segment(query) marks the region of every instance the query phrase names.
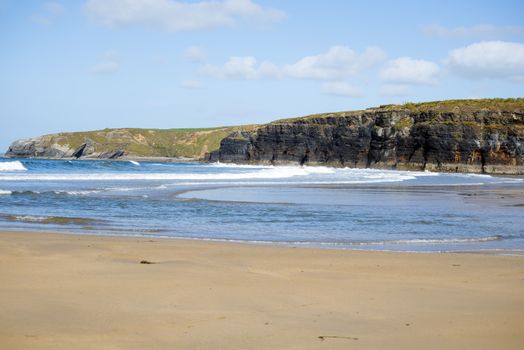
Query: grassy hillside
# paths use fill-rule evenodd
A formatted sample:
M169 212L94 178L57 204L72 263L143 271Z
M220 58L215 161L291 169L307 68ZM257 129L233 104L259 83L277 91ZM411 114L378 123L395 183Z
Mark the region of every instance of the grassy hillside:
M235 131L242 130L251 130L254 126L244 126L240 127L229 127L190 129L138 129L134 128L108 129L94 131L51 134L51 142L71 149L75 149L90 140L94 143L94 152L101 152L119 149L125 150L126 155L133 156L186 157L202 157L208 152L218 149L221 141L224 137Z

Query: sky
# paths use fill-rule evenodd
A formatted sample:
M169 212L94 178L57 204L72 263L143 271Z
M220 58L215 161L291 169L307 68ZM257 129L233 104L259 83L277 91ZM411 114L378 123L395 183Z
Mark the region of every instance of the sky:
M336 0L310 1L216 0L212 1L140 0L78 0L64 1L0 0L0 152L4 151L13 140L50 133L124 127L163 128L208 127L259 123L322 112L362 109L383 104L467 98L524 97L524 1L364 1Z

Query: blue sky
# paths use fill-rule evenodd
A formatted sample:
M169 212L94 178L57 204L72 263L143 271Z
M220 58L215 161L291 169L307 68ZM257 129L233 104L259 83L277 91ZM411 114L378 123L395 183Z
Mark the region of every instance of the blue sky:
M30 1L0 0L0 152L13 140L47 133L99 129L110 127L140 127L163 128L218 126L268 122L275 119L322 112L359 109L383 104L458 98L503 97L523 97L524 86L524 1L282 1L236 0L196 1L150 0Z

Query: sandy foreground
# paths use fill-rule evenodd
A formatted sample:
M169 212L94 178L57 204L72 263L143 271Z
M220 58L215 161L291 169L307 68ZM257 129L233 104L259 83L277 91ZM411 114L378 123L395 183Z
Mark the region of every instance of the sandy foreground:
M0 349L498 349L524 349L524 256L502 256L486 254L435 254L395 253L263 246L163 239L144 239L13 232L0 232ZM140 264L143 259L155 264Z

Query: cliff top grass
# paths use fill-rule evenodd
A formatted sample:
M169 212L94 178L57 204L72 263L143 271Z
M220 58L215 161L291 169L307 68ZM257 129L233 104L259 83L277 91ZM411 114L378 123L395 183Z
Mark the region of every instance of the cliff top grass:
M401 105L380 106L379 109L383 109L387 110L394 109L407 109L413 111L426 111L430 110L438 112L450 112L458 110L465 112L469 112L481 110L500 111L511 111L520 109L524 109L524 98L496 98L492 99L475 99L449 100L426 102L417 103L407 102Z
M256 125L246 125L244 126L234 126L207 128L158 129L123 128L109 129L81 132L70 132L47 135L52 141L64 146L74 149L90 140L94 143L95 151L105 152L109 150L124 149L127 155L140 156L185 157L200 157L219 148L221 140L235 131L244 130L248 131L253 129Z
M415 112L425 112L430 111L442 113L449 112L458 112L469 113L481 110L498 111L507 111L524 110L524 98L494 98L492 99L464 99L422 102L418 103L408 102L401 104L382 105L378 107L374 107L364 110L346 111L314 114L302 117L295 117L276 120L271 123L284 123L317 118L356 115L366 112L389 111L398 111L407 110Z

